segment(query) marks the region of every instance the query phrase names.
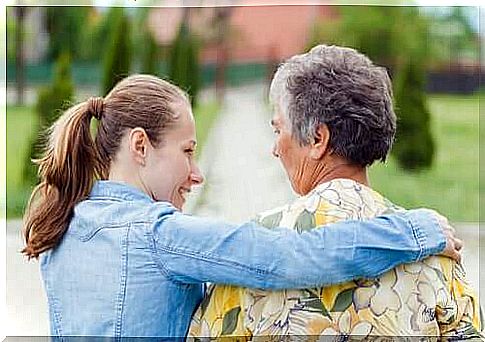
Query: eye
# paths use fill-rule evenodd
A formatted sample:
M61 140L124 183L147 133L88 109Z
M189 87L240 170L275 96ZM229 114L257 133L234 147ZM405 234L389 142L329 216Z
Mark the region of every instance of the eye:
M184 150L184 152L191 156L195 153L195 150L192 148L188 148Z
M280 130L275 128L273 131L274 134L280 134Z

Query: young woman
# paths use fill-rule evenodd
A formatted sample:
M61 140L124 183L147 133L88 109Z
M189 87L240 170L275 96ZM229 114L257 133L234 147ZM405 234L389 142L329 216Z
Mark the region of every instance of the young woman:
M105 98L92 98L67 110L52 127L45 155L38 161L40 181L31 198L25 219L25 254L30 258L40 258L41 271L49 303L51 334L58 336L86 335L93 336L154 336L185 337L191 316L203 296L203 282L210 282L268 289L303 288L340 282L354 278L375 276L403 262L411 262L438 252L459 257L454 246L456 242L446 222L439 223L437 215L421 210L386 216L363 222L349 221L302 234L283 228L269 230L250 223L237 226L213 220L184 215L181 210L191 186L202 182L203 178L193 158L196 142L194 120L187 96L178 88L153 76L135 75L122 80ZM93 117L99 120L95 140L91 137L90 124ZM371 230L376 238L365 241Z

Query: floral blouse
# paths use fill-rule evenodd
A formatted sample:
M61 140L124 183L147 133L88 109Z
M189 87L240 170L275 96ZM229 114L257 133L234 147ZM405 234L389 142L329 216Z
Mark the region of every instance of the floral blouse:
M345 338L350 335L364 337L369 335L390 336L410 336L439 335L460 338L480 337L481 321L478 297L465 279L464 267L448 258L435 256L416 263L401 265L375 279L361 279L324 288L314 288L302 290L267 291L219 285L210 287L205 298L193 318L189 333L191 337L202 336L206 337L237 336L240 341L248 340L257 335L274 336L296 335L316 337L334 335ZM291 204L258 215L257 222L269 228L280 226L291 227L300 232L340 220L369 218L400 209L370 188L348 179L337 179L320 185L307 195L299 198Z

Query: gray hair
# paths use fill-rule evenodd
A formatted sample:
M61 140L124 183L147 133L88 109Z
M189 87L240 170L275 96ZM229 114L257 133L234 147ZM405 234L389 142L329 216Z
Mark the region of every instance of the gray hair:
M302 146L310 144L313 140L319 125L326 124L330 133L329 145L333 153L343 157L355 164L365 167L377 160L384 161L392 146L396 130L396 118L392 103L392 87L388 74L384 68L374 65L367 57L353 49L335 46L318 45L305 54L295 55L280 65L272 81L270 91L270 100L288 119L293 137Z

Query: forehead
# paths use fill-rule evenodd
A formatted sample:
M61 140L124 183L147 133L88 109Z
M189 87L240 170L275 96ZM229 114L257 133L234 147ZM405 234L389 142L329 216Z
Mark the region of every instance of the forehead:
M191 139L195 140L195 123L194 119L190 105L180 100L180 102L172 104L172 108L174 112L178 114L178 118L174 126L170 131L170 133L181 140Z

